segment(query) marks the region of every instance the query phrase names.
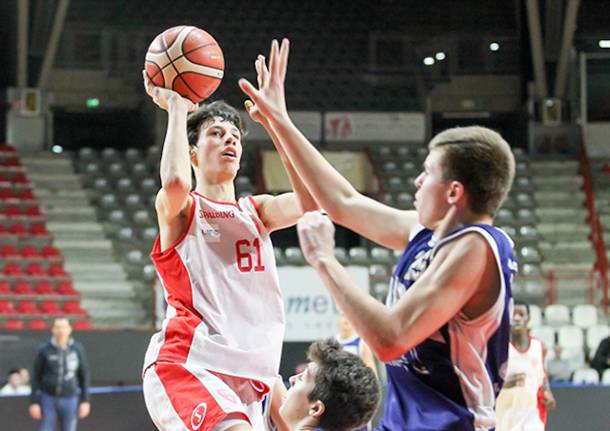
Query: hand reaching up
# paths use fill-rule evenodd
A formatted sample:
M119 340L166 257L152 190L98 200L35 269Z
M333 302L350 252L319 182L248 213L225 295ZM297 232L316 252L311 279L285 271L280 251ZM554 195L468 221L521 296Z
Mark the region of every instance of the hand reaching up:
M239 80L239 86L249 98L253 105L250 109L246 106L249 113L251 109L255 109L255 114L258 119L253 117L254 121L262 122L260 117L264 117L268 121L282 117L287 115L284 86L289 50L289 40L284 38L280 47L276 39L272 42L268 69L265 63L265 57L259 56L255 63L257 73L258 89L253 86L250 82L243 78Z

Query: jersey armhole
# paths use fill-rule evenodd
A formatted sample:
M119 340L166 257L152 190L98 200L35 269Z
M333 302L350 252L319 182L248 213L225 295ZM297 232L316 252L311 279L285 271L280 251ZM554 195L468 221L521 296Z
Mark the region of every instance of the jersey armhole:
M454 233L440 240L435 246L432 255L432 259L437 254L438 250L448 243L468 233L476 233L483 238L493 253L500 284L500 289L493 303L489 308L479 315L473 318L469 318L460 310L458 317L464 322L470 325L475 325L489 318L489 316L495 312L501 313L501 308L497 308L500 302L505 300L506 290L507 288L503 271L501 257L498 249L498 245L492 236L485 230L477 226L473 226Z
M160 232L156 237L151 254L151 258L158 256L162 256L169 252L173 250L184 240L191 228L193 222L196 209L197 205L197 201L191 192L188 197L191 199L191 207L189 216L184 230L177 240L168 247L165 250L161 251L160 240Z

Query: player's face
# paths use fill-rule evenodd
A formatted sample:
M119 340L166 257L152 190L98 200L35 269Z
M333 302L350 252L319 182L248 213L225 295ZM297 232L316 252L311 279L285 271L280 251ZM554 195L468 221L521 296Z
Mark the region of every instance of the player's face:
M529 321L529 314L526 306L522 305L515 305L513 311L511 322L511 328L514 330L527 330L527 326Z
M281 416L292 429L302 420L308 416L311 402L308 398L315 386L315 377L317 370L317 365L313 362L308 364L307 368L301 373L293 376L289 379L291 386L287 393L285 398L279 410Z
M56 319L53 325L52 330L53 335L58 341L63 342L69 338L71 334L72 330L70 323L65 319Z
M435 229L447 212L450 206L448 200L449 182L443 180L442 163L442 150L432 149L424 162L423 171L415 180L415 185L417 189L414 205L418 213L420 223L424 226L430 229Z
M196 149L198 162L197 167L201 170L208 179L224 181L233 179L236 175L239 168L240 160L242 155L241 134L239 130L234 124L216 116L213 121L205 123L201 128Z

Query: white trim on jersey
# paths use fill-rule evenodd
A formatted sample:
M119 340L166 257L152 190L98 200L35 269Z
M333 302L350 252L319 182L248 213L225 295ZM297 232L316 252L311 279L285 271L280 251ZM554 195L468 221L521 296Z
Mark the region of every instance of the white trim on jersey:
M493 252L495 258L500 279L500 291L496 300L490 308L475 319L470 319L461 312L448 322L448 327L451 344L450 349L455 372L458 377L464 399L469 410L473 413L475 429L487 429L495 427L495 390L489 377L486 366L487 352L487 344L500 325L505 303L505 295L506 289L502 264L496 242L492 236L485 230L477 226L470 226L442 239L436 244L433 255L445 244L467 233L474 232L478 233L487 241Z

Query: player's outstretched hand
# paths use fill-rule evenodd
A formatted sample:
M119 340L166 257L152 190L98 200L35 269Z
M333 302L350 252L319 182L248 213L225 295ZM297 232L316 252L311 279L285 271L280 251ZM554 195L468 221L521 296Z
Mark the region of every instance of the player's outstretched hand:
M270 52L268 69L265 63L265 58L259 54L255 63L257 73L258 89L253 86L250 82L243 78L239 80L239 85L243 92L249 97L255 108L257 115L264 117L268 120L280 118L287 115L285 99L284 85L289 53L289 43L288 39L283 39L280 47L277 40L273 40ZM256 121L260 121L260 116L259 120L252 118Z
M168 89L156 86L151 82L146 73L146 71L142 70L144 86L147 93L160 108L167 111L172 104L178 104L184 106L187 110L187 112L192 112L198 109L198 105L183 97L175 91Z
M335 229L333 224L328 217L317 211L308 212L298 221L297 228L300 245L306 260L311 266L316 267L322 260L334 257L334 237Z

